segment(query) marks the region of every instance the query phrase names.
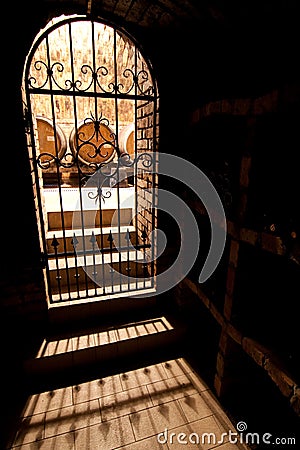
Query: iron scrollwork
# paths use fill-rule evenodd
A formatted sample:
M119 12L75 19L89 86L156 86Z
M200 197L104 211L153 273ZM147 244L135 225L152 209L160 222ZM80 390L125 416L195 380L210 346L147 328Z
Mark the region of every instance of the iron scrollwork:
M41 60L37 60L33 65L34 70L40 73L39 77L31 75L28 79L28 89L44 89L50 82L55 87L62 91L68 92L72 91L79 92L89 92L93 87L101 93L115 95L117 94L126 95L134 92L135 88L138 95L150 96L154 96L154 89L153 85L149 85L150 81L149 73L143 69L136 71L130 68L124 69L120 78L128 80L132 80L127 88L122 82L117 83L110 81L106 87L105 83L101 82L104 78L111 79L115 79L115 74L109 75L109 69L103 65L99 66L95 71L89 64L83 64L79 71L85 76L90 75L85 84L79 77L77 80L65 79L63 86L55 75L57 72L61 76L65 71L65 67L63 63L57 61L50 66ZM145 84L147 87L143 88Z

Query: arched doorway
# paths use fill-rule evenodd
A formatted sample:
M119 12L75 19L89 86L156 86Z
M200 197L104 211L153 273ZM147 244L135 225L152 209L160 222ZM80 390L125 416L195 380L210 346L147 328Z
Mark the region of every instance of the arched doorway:
M49 304L136 293L149 289L155 289L154 250L149 237L156 225L153 191L155 173L144 162L149 154L158 150L158 91L152 67L133 38L126 32L110 23L91 19L84 16L63 16L53 20L37 37L27 57L24 69L23 84L24 109L29 156L32 168L33 184L44 269L46 291Z

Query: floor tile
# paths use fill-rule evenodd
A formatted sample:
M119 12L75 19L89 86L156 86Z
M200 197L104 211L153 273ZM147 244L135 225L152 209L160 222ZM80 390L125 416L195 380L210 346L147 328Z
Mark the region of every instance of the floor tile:
M39 441L33 442L29 444L22 445L18 447L15 447L15 450L75 450L75 446L74 433L67 433L50 438Z
M173 450L197 448L204 450L226 450L249 449L244 445L229 443L228 430L235 432L234 427L218 401L206 384L191 368L184 359L178 358L138 369L60 389L30 396L23 412L21 425L14 442L14 449L33 450ZM96 345L116 342L117 336L113 329L106 333L93 333L91 340L87 337L72 343L80 349L85 345ZM126 343L136 332L133 327L132 331L124 329L119 337ZM110 346L104 345L110 351Z
M110 395L122 391L122 387L119 375L112 376L94 380L77 385L73 387L73 398L74 404L91 400L99 398L105 395Z
M167 376L162 364L157 364L155 365L150 365L146 367L139 369L127 372L120 375L121 382L124 390L134 388L142 385L146 385L154 382L166 379Z
M75 431L75 450L112 450L130 443L134 442L134 437L128 416L125 416L85 428Z
M130 415L130 419L132 424L135 436L137 440L156 435L164 430L176 427L185 423L186 419L177 401L173 401L144 410Z
M40 413L42 414L37 414L33 416L29 416L23 419L21 423L17 434L14 440L13 444L14 446L39 441L44 438L44 427L45 413Z
M51 391L43 392L38 394L34 394L30 396L25 407L23 414L24 417L31 415L56 409L72 405L72 386Z
M152 403L146 386L140 386L140 387L128 390L111 395L102 397L100 400L101 413L103 420L108 420L124 415L139 411L152 406Z
M201 445L204 450L208 450L228 441L228 429L225 429L214 415L201 419L189 424L191 429L195 433L199 436Z
M59 434L65 433L96 424L101 422L101 417L99 403L98 399L81 403L68 407L46 413L45 422L45 437L47 438Z
M182 375L172 378L168 378L162 381L160 381L147 385L147 388L151 397L154 406L156 405L179 398L189 395L197 393L197 391L194 386L186 375Z
M192 372L191 368L186 361L182 358L177 358L179 359L169 360L164 362L163 365L168 377L173 377L178 376Z
M197 393L192 395L188 395L178 400L187 419L187 421L192 422L199 419L206 417L213 414L210 408L200 394L201 393Z

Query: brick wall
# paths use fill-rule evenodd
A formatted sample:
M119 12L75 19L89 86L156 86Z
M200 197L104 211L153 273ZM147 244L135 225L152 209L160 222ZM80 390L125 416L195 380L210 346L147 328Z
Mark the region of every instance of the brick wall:
M157 212L155 208L156 204L156 192L158 177L153 171L155 168L152 164L149 171L143 164L143 160L147 162L144 156L142 160L138 164L137 173L137 203L141 209L136 218L136 227L138 231L139 240L143 243L143 233L146 233L147 237L144 243L149 244L149 236L152 231L157 225ZM151 101L139 101L137 104L137 137L136 141L137 151L137 156L144 154L155 152L158 150L159 138L159 103ZM156 267L149 268L150 272L154 270L154 275L156 272ZM155 164L155 160L151 161Z

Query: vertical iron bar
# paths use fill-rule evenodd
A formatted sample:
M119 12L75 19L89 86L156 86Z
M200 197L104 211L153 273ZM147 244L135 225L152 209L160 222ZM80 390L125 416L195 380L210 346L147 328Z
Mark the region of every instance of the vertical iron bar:
M96 58L95 39L95 30L94 21L91 21L92 33L92 49L93 69L93 74L96 76L93 76L93 85L94 93L95 95L97 91L97 86L96 67ZM96 94L94 97L94 116L96 121L99 119L98 114L98 106ZM100 126L99 129L100 131Z
M103 225L103 212L101 203L102 199L101 200L102 190L100 185L98 185L98 190L99 210L99 218L100 238L101 252L102 272L102 281L103 293L105 296L106 290L105 269L105 261L104 246ZM99 184L101 183L100 176L99 178Z
M34 177L33 181L36 185L37 198L38 208L38 218L40 221L40 235L42 247L42 253L44 256L43 258L45 262L46 276L47 282L46 291L48 294L50 303L53 303L53 298L51 282L49 266L48 259L47 240L46 233L46 229L43 206L42 203L42 190L43 188L40 183L37 162L36 143L32 123L31 121L30 132L30 137L32 152L33 167ZM28 110L28 117L32 118L31 95L28 91L27 85L25 85L26 99ZM28 72L24 78L27 80L29 79Z
M99 175L98 182L98 189L99 211L99 220L100 242L101 249L102 271L102 282L103 294L105 295L106 291L105 268L105 255L103 251L104 247L103 226L103 213L101 201L102 200L101 177ZM92 20L92 45L93 67L93 73L96 74L96 60L95 39L95 35L94 22ZM95 94L94 100L94 106L95 120L97 121L99 120L98 111L97 97ZM96 94L97 90L97 80L96 75L93 80L94 93ZM101 124L99 124L100 137L101 135ZM102 115L102 109L101 111L101 117Z
M111 281L111 285L112 293L114 293L114 283L113 285L114 277L113 259L113 252L112 250L114 238L113 237L111 230L110 231L109 235L107 239L109 241L110 253L110 267Z
M158 199L156 199L156 194L158 195L157 189L156 185L158 184L158 167L156 167L157 163L158 165L156 153L157 155L157 139L156 135L157 119L157 92L155 88L154 90L153 111L153 146L152 150L154 155L153 160L152 185L152 232L156 229L157 223L157 214L156 203ZM155 257L157 250L157 238L153 232L152 234L153 240L152 244L151 255L150 271L151 287L154 287L154 277L156 261ZM151 79L154 81L154 78Z
M130 239L131 241L130 235L128 227L127 230L126 234L125 239L127 243L127 264L126 269L127 273L128 285L128 292L130 289L130 270L131 272L130 263Z
M85 284L86 298L89 295L88 290L87 264L86 259L86 251L85 232L84 215L83 208L82 191L81 186L80 171L79 160L77 156L76 163L78 179L79 198L80 204L81 231L82 233L83 258L84 264ZM76 143L76 148L78 148L78 138L77 131L78 129L77 110L76 96L74 95L75 89L75 84L74 63L73 52L72 31L71 22L69 22L69 37L70 45L71 67L72 78L73 92L73 102L74 120Z
M77 253L76 248L79 242L74 232L73 237L71 243L73 247L74 251L75 270L75 275L74 275L76 280L77 294L78 299L80 298L79 279L80 273L79 275L78 268L77 257Z
M135 241L138 245L138 191L137 160L137 140L138 134L137 136L138 131L137 122L137 114L138 110L137 105L137 97L136 99L137 93L137 49L135 45L134 60L134 74L135 78L134 79L135 86L134 90L135 94L134 107L134 157L135 155L134 162L134 179L135 199L135 203L134 207L135 209L134 213L135 221L134 219L135 227ZM136 282L136 290L138 287L138 251L136 247L135 253L135 257L136 263L135 262Z
M57 144L55 125L55 109L54 100L52 92L52 79L49 75L49 86L51 94L50 93L51 105L51 109L53 121L54 129L54 136L56 156L56 164L57 172L58 186L60 209L60 214L62 227L63 245L63 250L65 254L66 274L69 299L71 299L70 292L70 285L69 270L67 253L67 249L65 229L64 211L63 206L62 189L59 174L60 174L59 169L58 151ZM47 52L48 66L50 69L51 63L48 34L46 40L47 46L46 44Z
M59 295L60 301L62 300L61 283L61 278L59 266L58 252L57 248L59 245L59 243L54 233L53 238L51 245L54 249L56 266L56 278L58 286Z
M145 226L141 236L143 241L143 246L144 244L143 250L144 254L143 263L142 268L143 266L144 289L146 286L146 278L148 278L148 270L146 254L146 242L147 236L146 229Z
M118 161L116 174L117 182L116 186L117 188L117 205L118 225L117 223L118 231L118 247L121 248L121 233L120 229L121 223L120 200L120 188L119 171L120 163L121 163L119 147L119 131L118 108L118 97L117 93L118 85L117 62L117 35L116 28L114 28L114 74L115 96L115 108L116 130L116 144L118 157ZM120 292L122 289L121 254L119 250L119 270L120 288Z
M146 244L147 235L145 227L144 226L144 230L142 232L141 237L143 241L143 250L144 256L142 265L143 271L143 286L145 289L146 285L147 271L147 265L146 252L146 248L145 244Z
M96 265L95 250L96 238L94 232L95 231L92 231L92 235L90 239L90 241L92 245L92 250L93 268L93 274L92 272L94 285L95 292L95 296L97 296L97 281L96 283L97 276Z

